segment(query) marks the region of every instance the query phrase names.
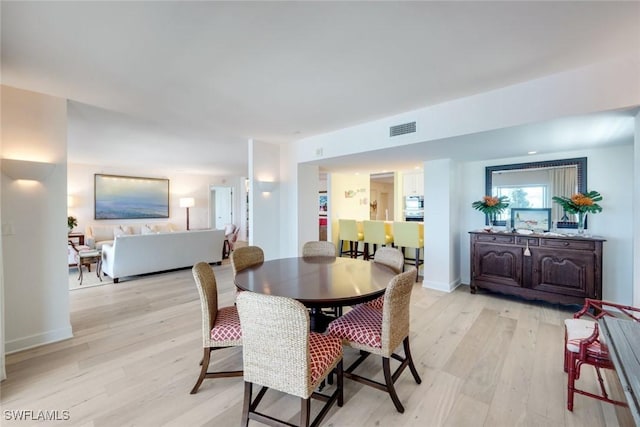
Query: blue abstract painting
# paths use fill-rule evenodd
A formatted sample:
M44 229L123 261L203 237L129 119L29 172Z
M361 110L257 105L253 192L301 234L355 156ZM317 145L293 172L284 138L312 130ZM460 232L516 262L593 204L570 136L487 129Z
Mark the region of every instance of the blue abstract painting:
M153 218L169 218L169 180L165 179L95 174L95 219L130 219Z

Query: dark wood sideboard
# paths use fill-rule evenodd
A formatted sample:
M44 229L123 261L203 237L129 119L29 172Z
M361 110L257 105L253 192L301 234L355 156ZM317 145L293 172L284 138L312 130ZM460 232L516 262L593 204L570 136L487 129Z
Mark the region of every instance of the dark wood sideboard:
M471 293L475 293L480 288L530 299L541 300L553 303L582 305L585 298L602 299L602 259L603 239L579 237L561 237L507 233L470 232L471 246Z

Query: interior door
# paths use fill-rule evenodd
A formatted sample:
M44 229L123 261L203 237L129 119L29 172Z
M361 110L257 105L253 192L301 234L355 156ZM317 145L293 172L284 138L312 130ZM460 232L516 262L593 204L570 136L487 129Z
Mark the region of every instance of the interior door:
M213 228L219 229L223 229L226 224L233 223L233 205L232 200L233 196L232 187L211 187L210 205L210 222Z

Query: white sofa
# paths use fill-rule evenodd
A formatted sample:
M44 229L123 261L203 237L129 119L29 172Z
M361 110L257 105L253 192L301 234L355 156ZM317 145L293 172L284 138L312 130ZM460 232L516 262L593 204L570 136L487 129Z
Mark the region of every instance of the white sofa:
M121 235L116 237L112 244L106 243L102 245L102 272L114 279L115 284L122 277L189 267L201 261L209 263L221 263L225 236L224 230L195 230L188 231L133 235Z
M87 226L85 230L85 244L91 248L96 249L101 249L104 244L112 244L115 237L123 235L155 234L158 233L179 231L178 227L170 223L150 223L148 224L92 224Z

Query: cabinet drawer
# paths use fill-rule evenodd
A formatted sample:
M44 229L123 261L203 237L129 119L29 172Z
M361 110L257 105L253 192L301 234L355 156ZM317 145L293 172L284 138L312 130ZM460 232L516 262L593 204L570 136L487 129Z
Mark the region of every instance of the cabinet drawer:
M586 240L573 240L551 239L540 239L540 245L545 247L558 248L570 249L583 250L587 250L591 251L595 250L595 242Z
M502 244L514 244L514 236L499 235L493 234L477 234L475 236L477 241L480 242L503 243Z
M528 243L529 246L538 246L539 244L539 239L537 238L518 236L516 238L516 244L524 246Z

